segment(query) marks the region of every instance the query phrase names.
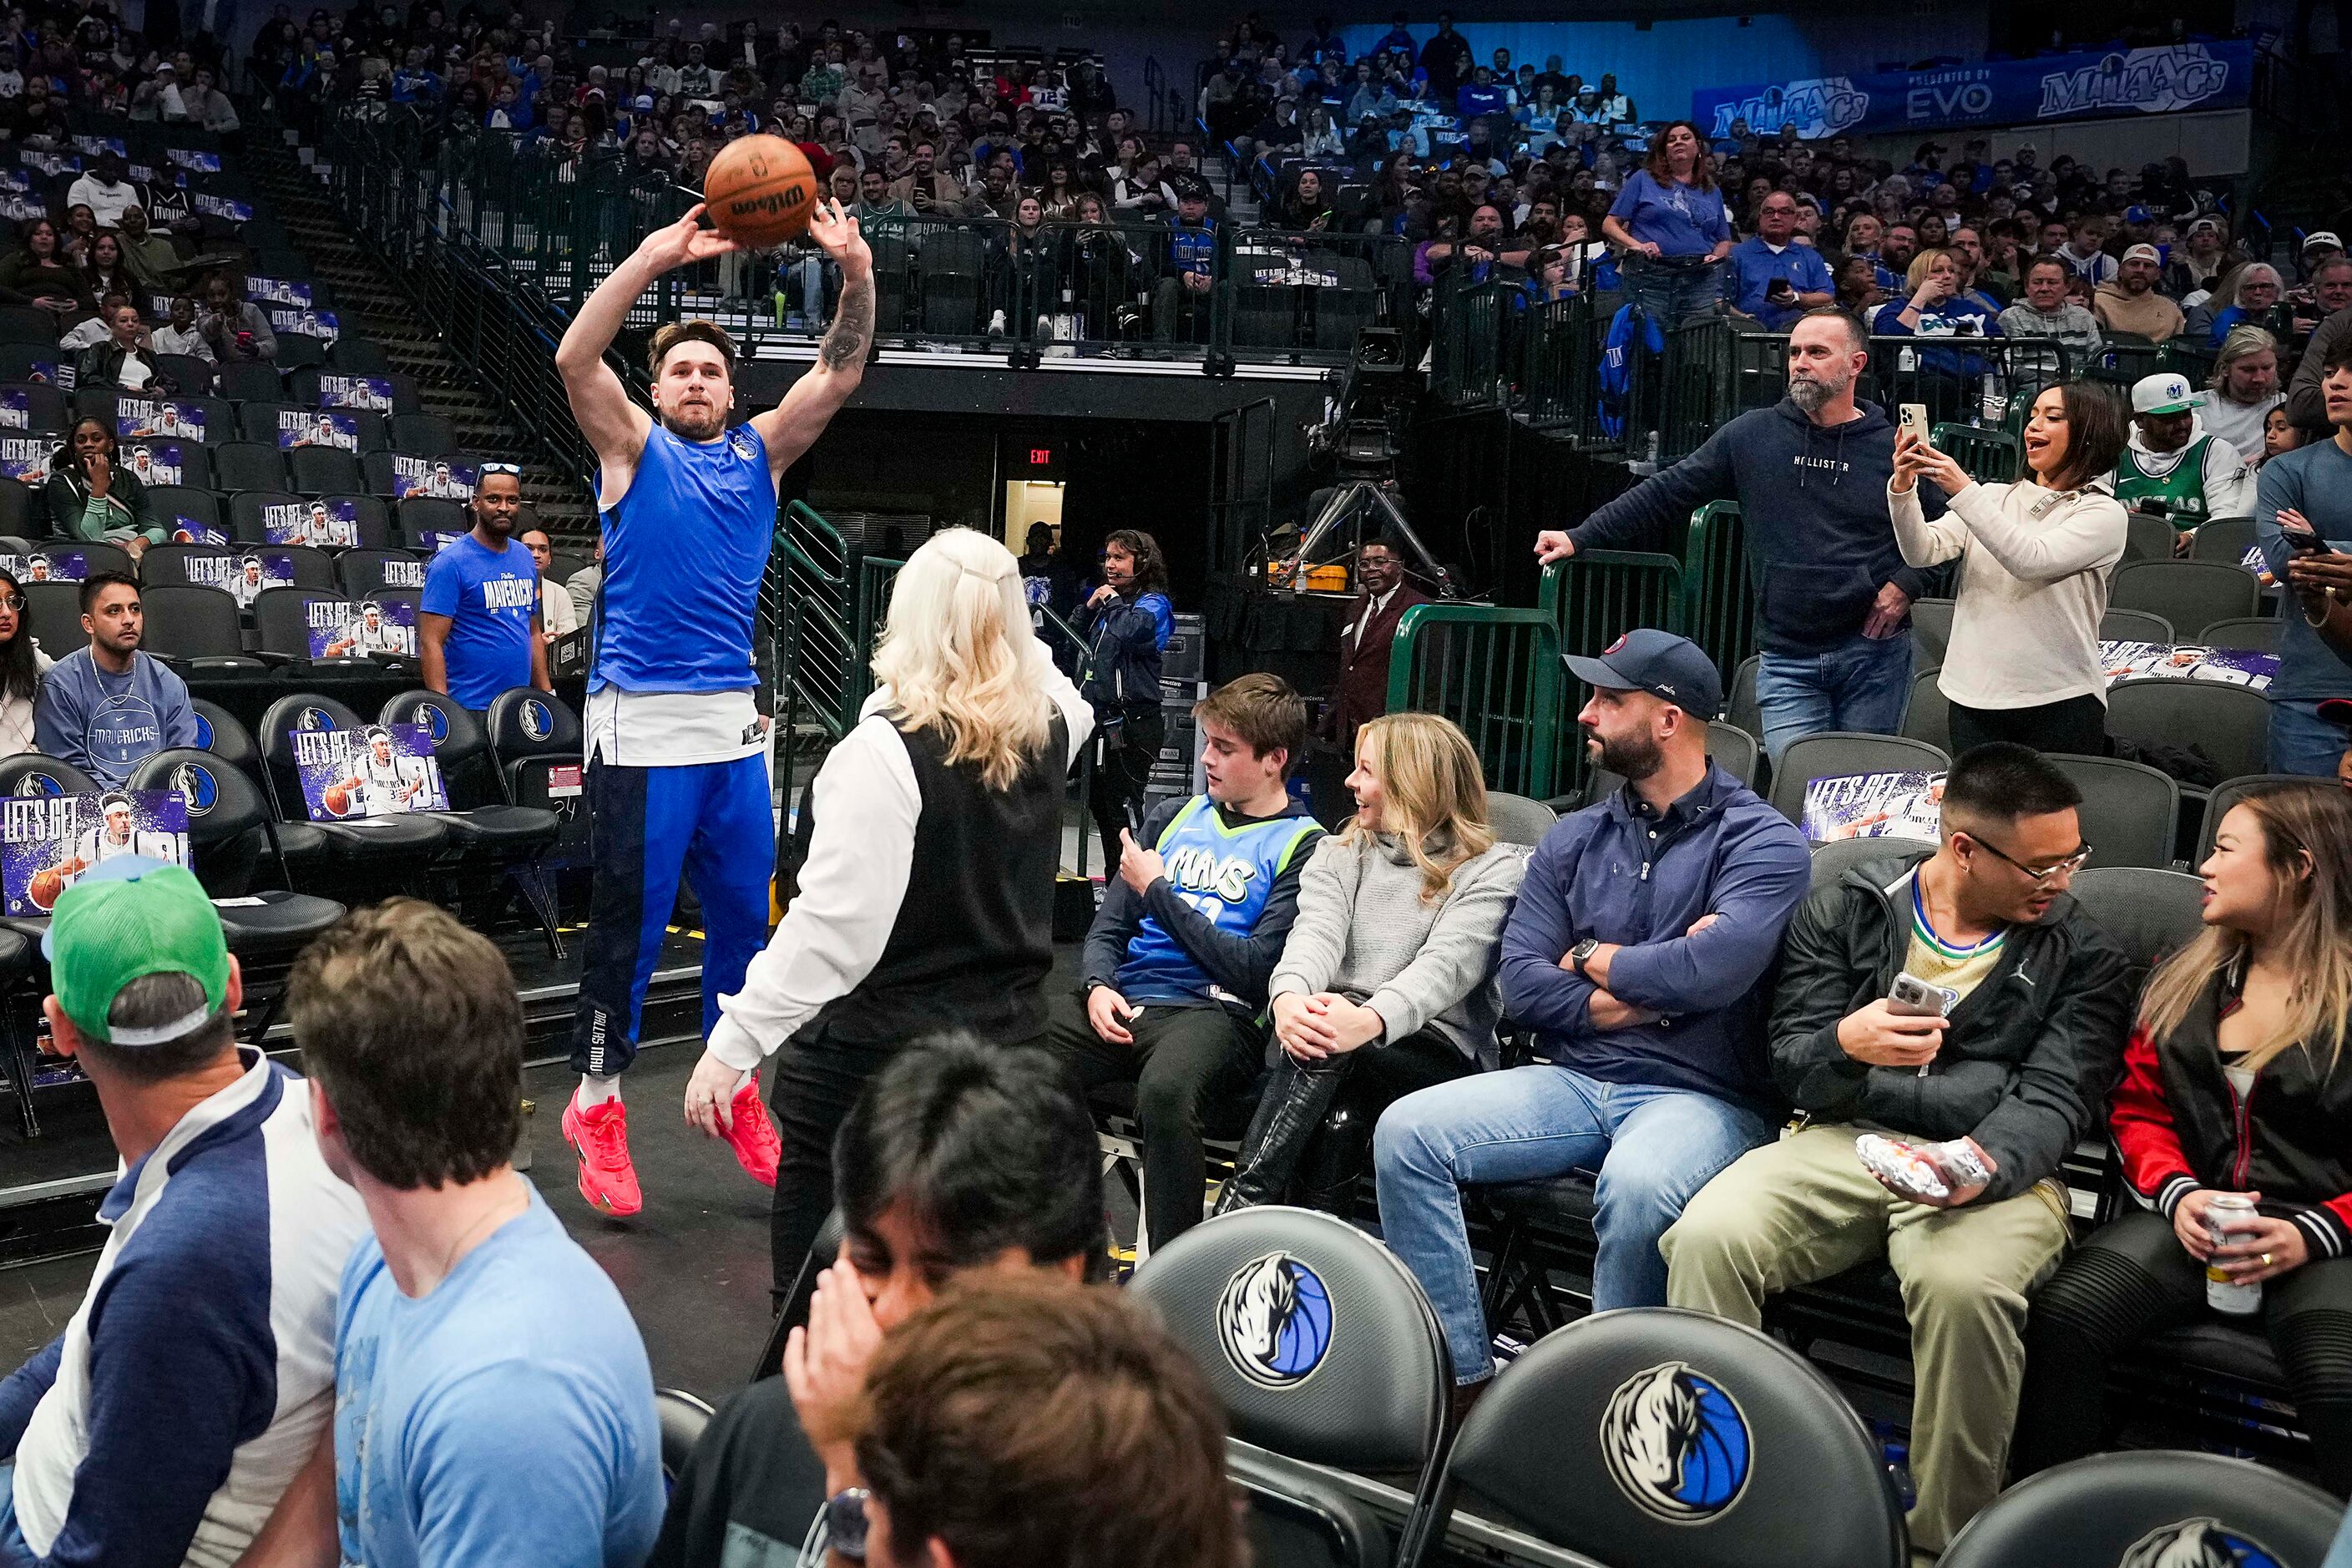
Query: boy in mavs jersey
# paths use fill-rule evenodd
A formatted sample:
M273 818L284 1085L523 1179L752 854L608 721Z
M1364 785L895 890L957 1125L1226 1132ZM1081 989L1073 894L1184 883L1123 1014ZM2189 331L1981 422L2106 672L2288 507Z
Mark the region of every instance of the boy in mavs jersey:
M598 489L604 561L598 636L586 686L587 800L594 827L594 881L572 1059L583 1079L562 1117L564 1134L580 1156L582 1195L605 1214L635 1214L642 1201L627 1143L618 1078L635 1057L642 1005L684 869L700 900L707 934L702 968L705 1034L718 1022L719 994L740 989L748 961L765 941L774 836L765 720L754 707L753 616L777 514L777 483L859 384L875 322L872 257L856 222L836 203L814 214L808 233L841 269L838 311L813 364L775 408L731 426L733 340L710 321L669 322L655 333L649 351L653 414L636 406L603 357L631 308L665 271L732 252L734 243L699 226L700 205L648 237L586 300L556 352L573 416L600 459ZM750 1072L732 1100L726 1137L747 1172L772 1187L780 1143Z
M1207 795L1164 804L1149 814L1140 835L1122 833L1122 857L1084 945L1080 990L1052 1000L1045 1040L1086 1090L1117 1081L1135 1081L1143 1142L1146 1229L1155 1249L1202 1219L1206 1188L1202 1116L1214 1095L1247 1083L1261 1064L1267 984L1295 917L1300 876L1322 829L1286 790L1286 776L1308 737L1306 704L1279 677L1251 673L1220 689L1194 708L1204 742Z
M2228 441L2202 430L2197 415L2198 400L2187 378L2174 372L2143 377L2132 386L2133 419L2129 443L2114 473L2115 494L2127 508L2168 519L2184 536L2213 517L2252 515L2254 499L2252 476L2242 456Z

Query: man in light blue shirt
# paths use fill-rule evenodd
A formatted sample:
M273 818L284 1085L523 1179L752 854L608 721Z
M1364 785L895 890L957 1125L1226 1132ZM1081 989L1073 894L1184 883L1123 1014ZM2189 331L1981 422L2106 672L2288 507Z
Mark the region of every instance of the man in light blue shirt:
M279 1523L316 1561L339 1540L341 1561L381 1568L458 1568L527 1562L535 1568L637 1568L655 1543L665 1503L651 1373L639 1334L615 1288L509 1163L518 1131L523 1030L513 979L498 949L442 909L398 898L351 915L306 951L289 981L289 1012L310 1079L318 1141L329 1168L356 1188L373 1226L343 1268L335 1348L334 1498L280 1511Z
M1786 330L1807 310L1834 303L1834 282L1824 260L1814 247L1794 242L1799 213L1795 198L1788 193L1775 192L1766 197L1757 214L1757 234L1733 248L1727 258L1730 273L1727 289L1737 310L1776 332Z
M144 632L141 587L135 579L121 573L98 573L85 581L79 594L83 627L92 637L89 645L62 658L43 678L35 710L36 741L41 752L79 768L102 787L122 787L140 763L162 749L197 746L199 733L184 680L139 648Z

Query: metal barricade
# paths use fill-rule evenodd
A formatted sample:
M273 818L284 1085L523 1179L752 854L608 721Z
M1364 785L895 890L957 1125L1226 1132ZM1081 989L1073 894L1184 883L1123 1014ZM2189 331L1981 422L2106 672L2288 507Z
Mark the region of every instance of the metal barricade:
M1387 710L1428 712L1448 718L1464 731L1477 753L1489 787L1541 800L1554 795L1562 678L1557 626L1542 611L1447 603L1415 605L1400 619L1391 660Z
M841 535L826 520L800 501L789 503L778 522L761 600L761 618L778 629L778 646L774 663L780 729L789 738L804 712L835 740L854 725L863 697L867 643L859 636L858 582L854 580L847 548Z
M1451 407L1459 409L1502 406L1507 400L1506 333L1515 325L1516 289L1501 282L1469 283L1451 273L1439 282L1435 300L1431 384L1432 394Z
M1935 426L1930 438L1932 446L1951 458L1979 483L2005 483L2016 481L2022 470L2022 452L2020 438L2007 430L1943 423Z
M1717 501L1698 509L1692 517L1685 547L1674 628L1700 645L1725 677L1758 647L1758 604L1745 542L1744 516L1738 502Z
M1681 631L1679 613L1684 576L1683 562L1666 553L1587 550L1545 569L1537 612L1556 628L1561 654L1589 657L1598 655L1624 633L1645 626ZM1557 794L1581 789L1589 768L1572 716L1580 701L1572 686L1564 686L1557 737L1560 743L1552 773Z

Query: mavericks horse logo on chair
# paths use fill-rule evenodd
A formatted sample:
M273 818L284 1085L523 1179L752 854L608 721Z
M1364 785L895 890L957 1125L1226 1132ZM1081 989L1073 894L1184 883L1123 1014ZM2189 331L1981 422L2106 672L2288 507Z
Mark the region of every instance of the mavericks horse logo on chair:
M1332 1305L1325 1283L1307 1264L1287 1253L1275 1252L1258 1258L1235 1271L1223 1291L1216 1314L1219 1335L1230 1362L1245 1379L1264 1388L1283 1389L1297 1386L1318 1369L1329 1346L1332 1331Z
M2139 1539L2123 1554L2116 1568L2283 1568L2278 1557L2258 1542L2228 1529L2213 1517L2198 1517L2160 1527Z
M1606 1468L1622 1493L1645 1512L1665 1523L1706 1523L1728 1510L1741 1496L1752 1466L1750 1434L1743 1414L1725 1390L1677 1361L1637 1372L1612 1393L1601 1420L1600 1443Z

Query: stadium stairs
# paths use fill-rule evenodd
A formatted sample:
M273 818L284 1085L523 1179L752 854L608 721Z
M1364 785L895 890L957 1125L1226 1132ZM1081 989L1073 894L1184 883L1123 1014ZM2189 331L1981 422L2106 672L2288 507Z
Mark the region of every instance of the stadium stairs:
M415 376L423 411L450 419L462 450L521 460L522 496L558 542L583 546L594 536L589 500L578 483L547 461L534 441L502 416L486 387L489 370L463 362L436 335L380 259L369 251L335 210L310 163L293 148L257 136L244 160L316 275L331 286L348 331L382 345L396 369Z

